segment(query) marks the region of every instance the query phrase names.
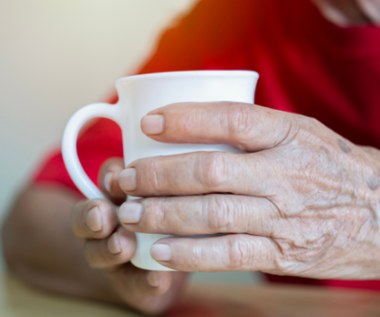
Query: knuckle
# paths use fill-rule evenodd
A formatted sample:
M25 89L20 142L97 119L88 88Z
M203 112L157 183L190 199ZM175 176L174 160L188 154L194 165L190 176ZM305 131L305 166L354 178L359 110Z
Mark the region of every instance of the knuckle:
M250 133L253 126L252 121L252 109L249 105L239 104L234 104L229 107L230 111L227 112L227 129L230 139L234 140L238 142L240 141L244 141Z
M282 144L286 144L294 142L299 133L300 128L299 127L299 121L294 119L294 116L285 115L278 119L277 125L280 128L275 131L277 132L273 138L271 142L270 147L275 147Z
M142 222L143 227L147 230L154 232L160 232L167 227L168 218L165 211L163 199L159 198L149 198L144 200L144 214Z
M208 215L207 218L208 228L215 232L222 232L231 231L233 223L227 200L223 195L210 195L205 201L203 208L204 213Z
M225 153L219 152L213 152L211 153L206 153L201 156L201 162L198 163L199 169L198 174L198 178L203 185L208 189L215 190L220 188L227 183L228 175L228 165Z
M227 257L228 263L227 265L230 269L235 270L247 269L247 268L251 267L251 260L250 260L252 253L252 247L248 239L245 239L243 235L234 235L228 239L227 248Z
M194 244L191 248L190 256L187 256L186 259L183 264L185 266L191 270L195 270L199 267L202 262L202 258L203 260L205 257L204 250L205 249L200 246Z
M321 131L325 128L321 122L317 118L301 115L295 115L290 117L293 118L287 120L288 127L288 131L286 140L291 140L289 141L295 140L297 136L300 136L307 139L315 139L315 131Z
M150 190L158 190L162 185L159 178L161 169L160 166L160 160L158 159L147 159L141 167L138 174L140 174L139 181L144 184L142 184L141 188L147 188Z

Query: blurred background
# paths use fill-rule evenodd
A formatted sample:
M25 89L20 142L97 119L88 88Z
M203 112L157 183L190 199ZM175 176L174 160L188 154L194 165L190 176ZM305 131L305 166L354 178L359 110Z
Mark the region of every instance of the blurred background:
M12 197L32 171L46 151L59 143L64 126L71 114L80 107L91 102L102 100L108 96L116 79L127 74L132 74L153 49L156 39L165 28L192 6L194 0L137 0L70 0L62 1L40 0L0 0L0 167L0 208L2 217L10 202Z
M111 90L116 79L122 76L133 73L153 49L157 38L163 30L194 5L195 0L69 0L63 1L41 0L0 0L0 202L0 221L3 217L14 197L46 151L59 144L64 126L71 114L83 105L105 99ZM251 275L241 274L233 274L223 278L248 282L252 280ZM219 274L213 274L211 278L220 279ZM201 279L209 276L200 275Z

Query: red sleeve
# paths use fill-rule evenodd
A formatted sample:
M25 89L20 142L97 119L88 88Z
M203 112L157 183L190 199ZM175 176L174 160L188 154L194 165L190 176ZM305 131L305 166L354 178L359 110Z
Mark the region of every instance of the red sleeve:
M149 73L165 71L205 69L215 67L213 60L218 56L223 56L222 51L228 51L228 46L235 45L237 40L234 34L239 31L232 29L242 27L235 21L239 16L241 21L241 12L231 13L229 1L213 0L199 2L190 13L181 19L177 24L165 31L157 44L157 47L150 58L137 73ZM100 119L83 131L78 140L78 154L81 162L88 176L96 183L101 164L109 157L122 157L122 144L120 131L116 124L106 119ZM78 191L67 173L60 150L56 149L41 163L32 180L33 184L45 182L59 184ZM240 0L246 7L250 5L251 0ZM110 103L116 102L118 97L114 96L110 99ZM227 30L221 26L230 25ZM210 16L213 16L211 24Z
M140 69L139 73L150 73L166 71L196 70L215 69L245 69L248 65L245 52L248 51L250 34L253 27L252 13L258 5L256 1L246 0L236 0L233 2L229 0L206 0L199 2L190 12L171 28L165 31L161 37L156 49L151 57L144 66Z

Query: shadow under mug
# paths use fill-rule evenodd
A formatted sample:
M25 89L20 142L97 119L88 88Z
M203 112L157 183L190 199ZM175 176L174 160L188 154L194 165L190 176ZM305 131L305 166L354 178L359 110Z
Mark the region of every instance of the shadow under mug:
M107 118L114 121L120 126L122 133L124 162L126 166L135 160L146 157L169 155L200 151L219 151L238 152L235 148L221 144L170 144L157 142L147 137L140 129L140 120L149 112L155 109L169 104L181 102L204 102L227 101L248 103L253 106L255 89L259 75L253 71L185 71L147 74L131 76L119 79L116 83L116 87L119 98L117 104L97 103L88 105L78 110L70 119L65 128L62 141L62 152L65 165L72 179L81 192L89 199L106 199L105 196L89 178L86 174L79 160L76 145L80 130L88 121L101 117ZM171 270L152 259L150 253L151 246L160 239L169 235L136 233L137 249L131 261L137 267L150 270Z

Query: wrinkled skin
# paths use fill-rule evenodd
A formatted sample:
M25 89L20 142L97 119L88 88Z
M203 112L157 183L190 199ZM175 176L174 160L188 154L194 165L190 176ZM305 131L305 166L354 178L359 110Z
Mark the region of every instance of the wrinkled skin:
M119 220L127 231L158 233L170 233L183 236L221 234L215 237L189 238L173 238L161 240L154 245L151 254L164 265L183 271L213 271L238 270L261 271L276 274L320 278L341 278L353 279L380 278L380 238L379 225L380 203L380 157L379 150L357 146L326 127L315 119L247 104L226 103L201 103L173 104L157 110L142 119L142 129L148 135L159 142L190 143L225 143L240 149L242 153L202 152L163 157L145 158L132 163L118 175L120 188L130 195L147 198L123 204L119 211Z

